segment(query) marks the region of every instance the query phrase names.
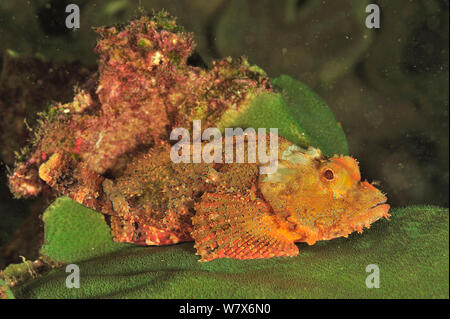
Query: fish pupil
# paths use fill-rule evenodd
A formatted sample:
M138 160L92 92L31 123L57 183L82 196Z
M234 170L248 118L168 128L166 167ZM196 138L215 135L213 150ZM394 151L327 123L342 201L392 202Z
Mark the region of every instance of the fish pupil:
M334 174L332 170L328 169L324 171L323 176L328 180L332 180L334 178Z

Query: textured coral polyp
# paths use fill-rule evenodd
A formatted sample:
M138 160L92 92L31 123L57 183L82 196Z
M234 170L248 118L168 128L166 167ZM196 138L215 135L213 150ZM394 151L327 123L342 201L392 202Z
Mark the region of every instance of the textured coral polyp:
M119 176L128 163L138 152L147 150L169 139L171 129L175 127L191 127L193 119L202 120L202 127L208 127L219 121L221 116L229 109L238 110L245 101L259 91L271 91L268 79L260 69L249 65L245 58L234 60L230 58L214 62L212 69L208 70L188 64L188 58L193 54L195 47L192 34L184 31L168 13L160 12L151 17L145 16L131 22L124 27L109 26L95 29L99 36L95 51L99 54L97 83L87 83L78 90L72 102L53 105L48 113L43 116L28 160L17 164L15 172L10 176L10 188L16 196L33 196L39 193L43 185L37 176L38 167L55 153L65 154L64 159L69 163L61 163L61 167L76 167L82 165L93 172L110 176ZM68 178L64 174L57 174L59 179ZM73 183L73 179L69 177L67 183Z

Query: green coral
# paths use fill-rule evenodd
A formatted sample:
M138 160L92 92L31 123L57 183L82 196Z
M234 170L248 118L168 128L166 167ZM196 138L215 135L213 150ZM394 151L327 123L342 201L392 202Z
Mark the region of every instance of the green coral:
M41 249L41 254L57 262L75 262L104 255L128 246L129 245L113 242L109 227L105 222L103 215L78 204L66 197L61 197L54 202L46 211L43 216L43 220L45 224L45 239L43 247Z
M81 288L68 290L65 285L66 272L64 268L55 269L40 277L12 290L17 298L246 298L449 298L449 241L448 232L449 222L448 209L431 206L417 206L391 210L391 221L383 220L378 222L362 234L353 234L347 238L321 242L312 246L299 244L300 254L293 258L278 258L245 261L226 259L215 260L208 263L199 263L192 243L160 247L131 247L124 249L120 244L114 244L101 215L87 209L65 198L61 198L45 213L46 233L46 252L50 257L69 262L77 262L81 275ZM367 276L366 267L370 264L377 264L380 270L380 288L367 289L365 282ZM57 229L64 238L59 237L54 233ZM84 239L79 236L91 236ZM95 242L91 234L95 234Z
M344 132L336 120L331 110L322 99L304 84L286 75L281 76L270 81L278 93L260 93L249 100L242 110L229 110L222 117L218 126L222 129L226 127L243 127L266 128L267 132L271 128L278 128L279 135L300 146L307 146L311 145L320 149L326 155L331 156L335 154L348 154L348 146Z

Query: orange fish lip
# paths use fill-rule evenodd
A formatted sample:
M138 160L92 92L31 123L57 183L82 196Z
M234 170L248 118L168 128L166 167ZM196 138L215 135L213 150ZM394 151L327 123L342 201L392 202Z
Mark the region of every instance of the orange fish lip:
M388 212L390 208L390 205L385 201L383 201L371 207L369 211L370 211L371 223L382 217L388 218L390 215Z
M380 206L386 205L391 206L387 204L387 200L383 200L385 201L382 201L376 204L370 208L370 210L374 209Z
M384 216L387 220L390 215L388 212L390 208L390 204L387 204L386 200L383 200L371 207L371 208L367 209L365 213L363 213L349 221L348 222L349 227L347 233L350 233L356 231L362 234L363 228L370 228L370 225Z

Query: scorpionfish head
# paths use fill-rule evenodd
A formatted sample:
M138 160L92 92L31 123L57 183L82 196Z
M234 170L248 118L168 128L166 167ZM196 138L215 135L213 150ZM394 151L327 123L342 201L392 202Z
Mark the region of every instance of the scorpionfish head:
M364 227L369 228L370 224L383 217L389 218L388 212L390 207L386 202L386 196L372 184L366 181L362 181L358 164L356 160L348 156L336 156L329 158L323 156L319 150L311 147L305 150L292 145L281 153L277 170L273 174L261 175L259 179L260 188L263 196L270 204L280 222L285 224L286 231L294 241L306 242L312 244L319 240L326 240L347 235L355 231L362 232Z

